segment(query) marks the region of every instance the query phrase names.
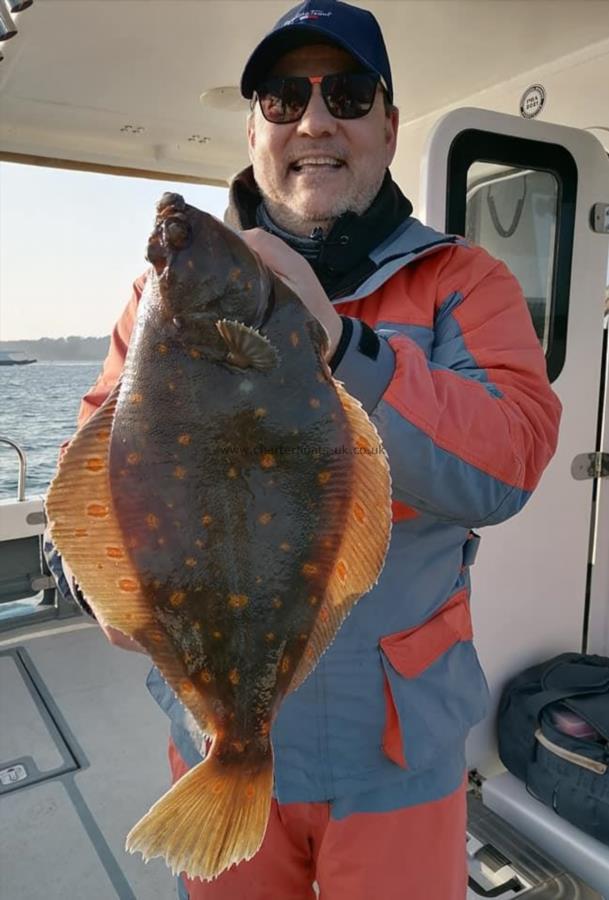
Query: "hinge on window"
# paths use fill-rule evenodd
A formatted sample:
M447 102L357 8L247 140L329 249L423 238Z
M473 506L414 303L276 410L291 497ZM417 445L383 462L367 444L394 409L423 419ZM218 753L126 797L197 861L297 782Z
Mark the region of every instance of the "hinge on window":
M588 479L609 477L609 453L603 452L597 452L593 453L586 453L577 455L572 462L571 471L572 476L577 480L584 480Z

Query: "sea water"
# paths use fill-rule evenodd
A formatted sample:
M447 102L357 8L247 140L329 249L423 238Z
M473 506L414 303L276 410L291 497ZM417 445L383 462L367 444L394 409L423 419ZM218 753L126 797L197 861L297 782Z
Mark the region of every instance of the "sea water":
M0 436L8 438L21 446L27 458L26 495L45 493L49 483L55 472L59 450L63 442L70 439L76 430L76 420L81 398L94 383L101 369L101 362L87 363L48 362L19 366L0 367ZM0 499L17 498L18 457L15 451L4 443L0 443Z

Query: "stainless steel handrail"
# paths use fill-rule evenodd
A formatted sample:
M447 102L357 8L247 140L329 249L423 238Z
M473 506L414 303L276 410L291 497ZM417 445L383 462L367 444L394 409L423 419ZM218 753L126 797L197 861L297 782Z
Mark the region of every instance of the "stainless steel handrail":
M26 455L22 448L17 443L6 437L0 435L0 442L7 444L13 448L17 453L19 457L18 490L17 498L19 502L25 501L25 487L27 467Z

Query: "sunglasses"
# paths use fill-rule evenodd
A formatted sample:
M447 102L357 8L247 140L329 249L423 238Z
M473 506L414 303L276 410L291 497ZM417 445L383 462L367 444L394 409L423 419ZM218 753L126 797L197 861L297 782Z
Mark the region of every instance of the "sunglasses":
M297 122L302 118L311 98L314 84L319 84L324 102L331 115L338 119L356 119L367 115L373 106L380 78L377 74L346 72L321 76L303 76L269 77L258 88L252 101L252 109L257 99L264 118L273 124L287 124Z

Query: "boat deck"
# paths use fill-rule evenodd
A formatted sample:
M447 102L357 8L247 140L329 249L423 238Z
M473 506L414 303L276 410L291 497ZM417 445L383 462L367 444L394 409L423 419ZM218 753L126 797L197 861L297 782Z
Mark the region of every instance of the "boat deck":
M78 617L2 634L0 638L0 720L3 724L0 735L0 784L0 894L4 900L60 900L85 896L93 900L170 900L177 897L176 881L161 859L144 864L141 856L124 852L125 834L170 785L166 754L168 721L145 689L145 679L150 663L144 656L113 648L96 625Z

